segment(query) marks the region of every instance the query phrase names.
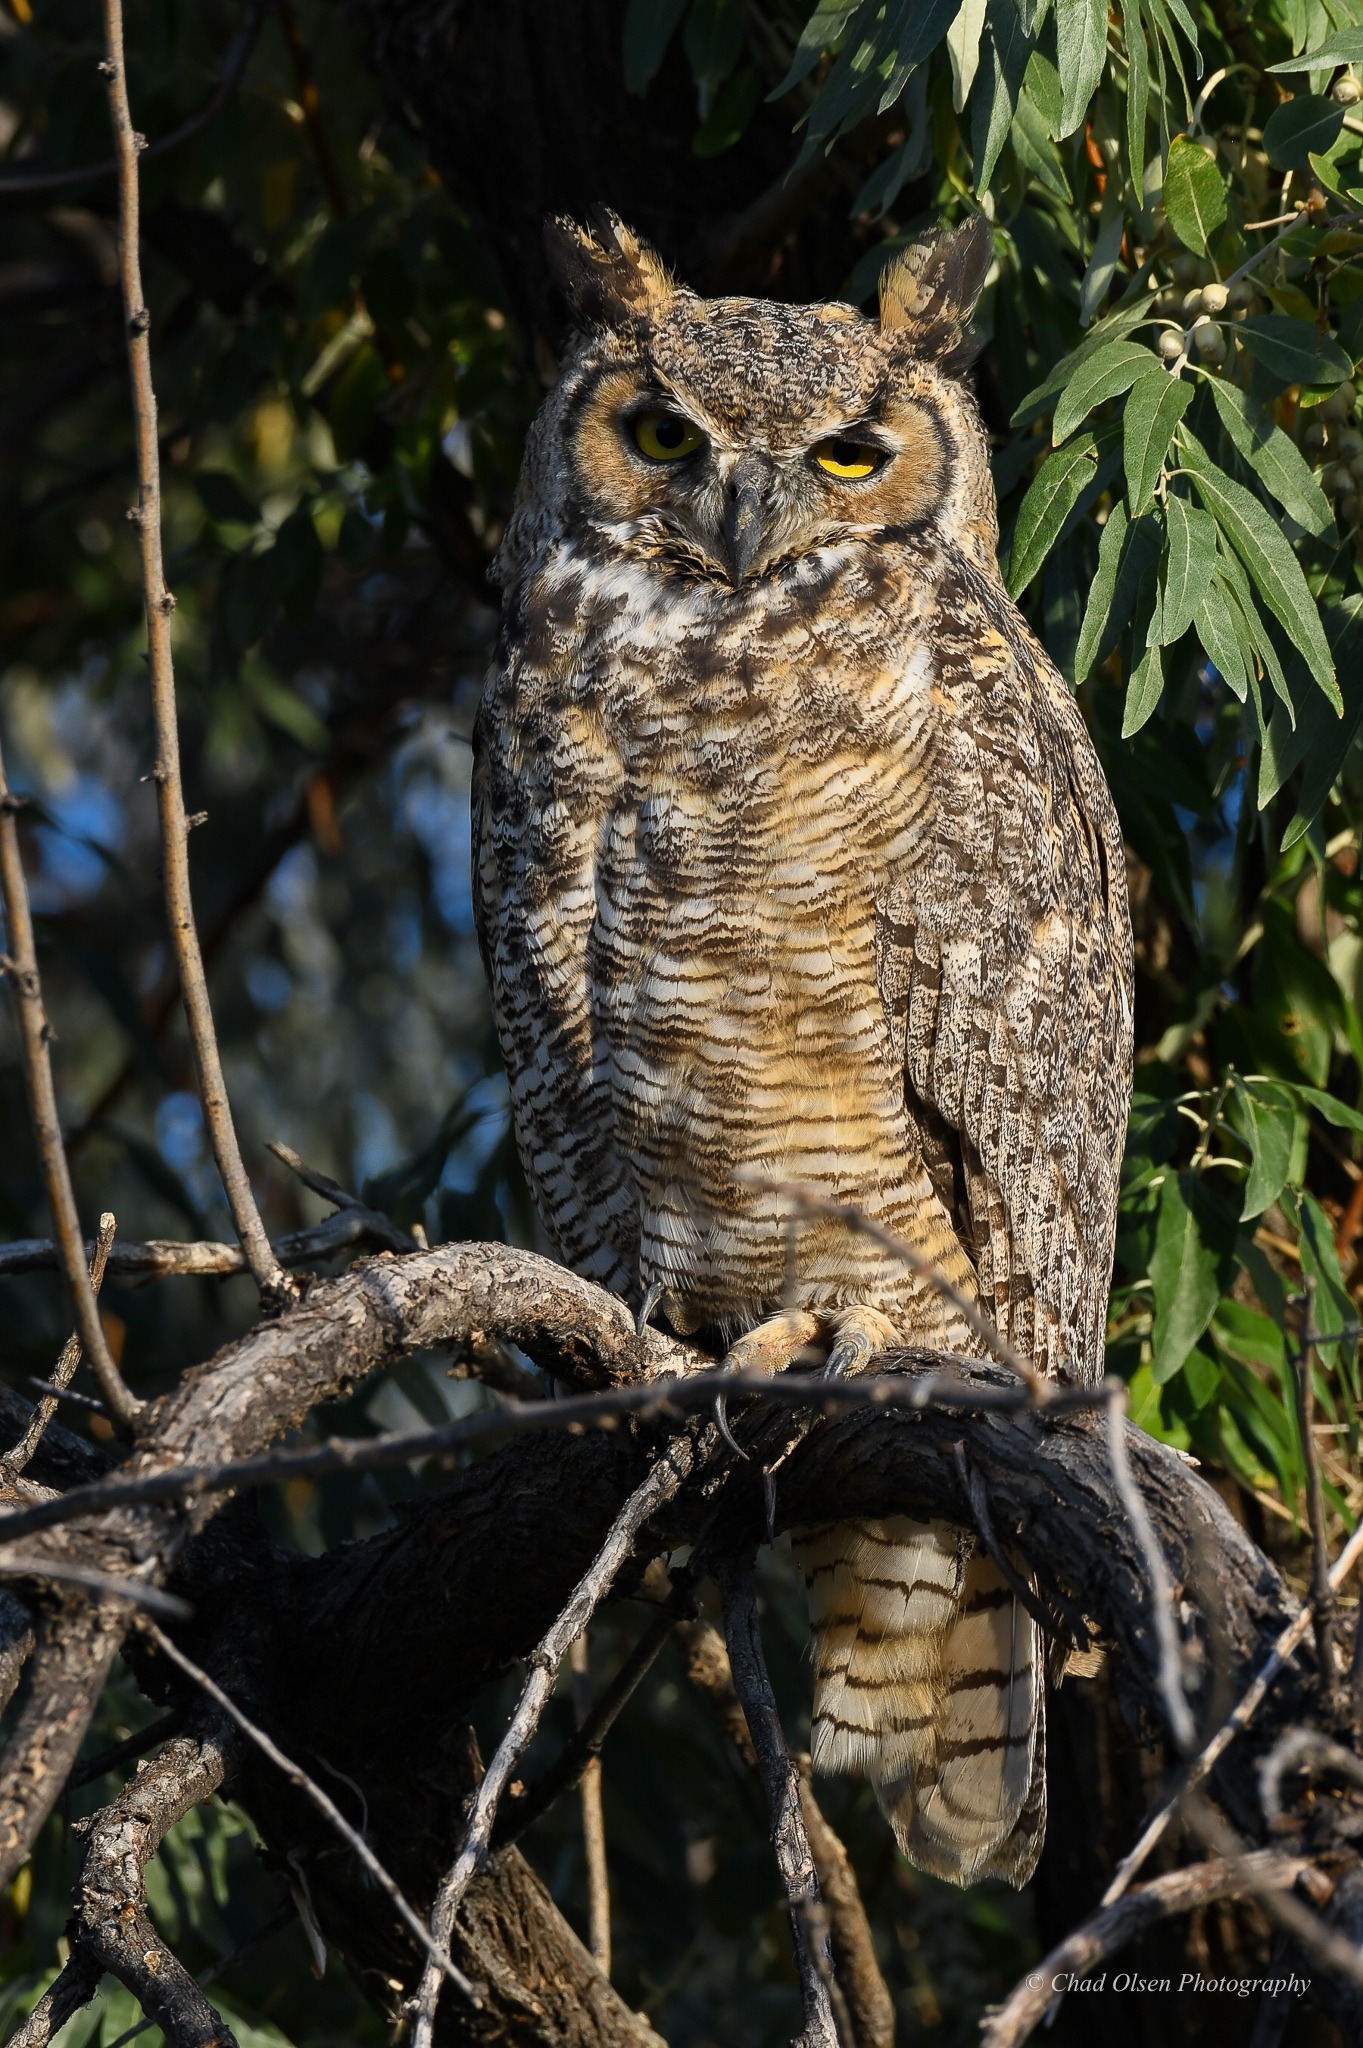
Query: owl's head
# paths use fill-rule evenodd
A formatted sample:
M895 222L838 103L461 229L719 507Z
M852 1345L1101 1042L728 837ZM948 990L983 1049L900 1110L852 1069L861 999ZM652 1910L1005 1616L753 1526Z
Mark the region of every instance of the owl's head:
M940 535L990 563L998 540L984 429L961 376L972 356L967 326L991 259L991 233L983 217L903 251L882 276L878 321L844 304L793 306L747 298L705 299L674 283L660 259L614 216L601 215L590 232L561 219L548 228L549 258L578 325L563 371L531 434L518 512L503 553L507 579L551 536L600 538L614 553L726 589L747 588L813 556Z

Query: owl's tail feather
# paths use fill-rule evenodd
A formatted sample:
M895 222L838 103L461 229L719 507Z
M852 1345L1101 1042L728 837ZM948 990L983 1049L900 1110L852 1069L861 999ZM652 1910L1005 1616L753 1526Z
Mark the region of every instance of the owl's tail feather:
M1045 1827L1044 1698L1039 1633L986 1555L976 1555L970 1534L945 1522L896 1517L811 1531L800 1547L808 1584L815 1665L813 1760L823 1770L862 1769L906 1854L917 1866L962 1885L992 1874L1021 1886L1032 1875Z

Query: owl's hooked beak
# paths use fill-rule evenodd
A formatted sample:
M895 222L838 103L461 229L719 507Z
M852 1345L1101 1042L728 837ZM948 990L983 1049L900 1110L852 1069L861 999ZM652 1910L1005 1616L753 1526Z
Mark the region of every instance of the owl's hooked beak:
M771 526L771 491L776 468L768 457L751 451L740 457L729 474L725 486L724 544L731 579L735 586L742 582L752 564L764 550Z

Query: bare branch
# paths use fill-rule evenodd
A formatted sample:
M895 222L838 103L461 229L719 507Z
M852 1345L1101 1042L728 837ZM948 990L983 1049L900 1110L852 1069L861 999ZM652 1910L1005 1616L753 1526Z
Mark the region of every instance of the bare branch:
M72 1584L172 1619L187 1619L193 1611L187 1602L135 1578L111 1574L69 1559L19 1554L6 1546L0 1549L0 1576Z
M282 1266L292 1267L327 1258L352 1245L403 1252L416 1250L415 1240L383 1213L354 1202L311 1227L286 1234L272 1242L272 1249ZM109 1256L108 1270L118 1277L149 1279L167 1277L230 1277L249 1270L241 1246L212 1241L153 1240L143 1243L115 1240ZM16 1239L0 1247L0 1277L52 1269L60 1264L59 1248L47 1239Z
M1268 1914L1326 1969L1363 1988L1363 1949L1339 1933L1293 1895L1256 1877L1252 1868L1252 1852L1199 1792L1186 1794L1181 1814L1205 1844L1240 1872L1251 1866L1243 1887L1257 1898ZM1298 1875L1303 1884L1317 1886L1323 1903L1334 1889L1334 1882L1309 1861Z
M1234 1860L1219 1858L1157 1877L1111 1906L1104 1907L1064 1939L1014 1990L1005 2004L988 2012L982 2028L981 2048L1019 2048L1063 1995L1098 1965L1165 1918L1223 1899L1262 1895L1289 1887L1310 1867L1309 1860L1266 1849Z
M1104 1908L1119 1900L1174 1818L1186 1792L1206 1778L1240 1732L1250 1725L1274 1682L1311 1627L1313 1617L1310 1604L1304 1605L1279 1635L1267 1659L1231 1713L1211 1737L1148 1822L1103 1895ZM1363 1524L1359 1524L1328 1574L1332 1589L1338 1591L1363 1550Z
M565 1654L608 1592L645 1522L673 1496L694 1465L695 1448L687 1438L673 1438L649 1473L621 1509L593 1564L529 1659L530 1672L513 1718L478 1788L459 1854L441 1884L432 1913L432 1932L443 1953L448 1945L464 1893L488 1853L500 1798L515 1767L534 1734ZM432 2048L435 2015L440 1986L440 1971L428 1961L416 1998L413 2048Z
M148 662L157 740L154 772L161 832L167 920L177 963L205 1121L236 1231L263 1299L275 1306L292 1297L293 1287L270 1247L241 1157L227 1097L192 904L188 858L188 827L182 787L170 624L175 602L165 583L161 535L160 459L149 338L150 318L142 290L139 243L138 139L131 120L124 61L122 0L103 0L106 82L118 164L120 266L138 460L138 503L133 516L139 538L148 635Z
M184 1710L176 1708L153 1723L77 1765L71 1776L73 1789L95 1781L124 1762L136 1759L180 1731L185 1719Z
M602 1770L599 1752L586 1760L581 1773L579 1790L588 1891L589 1949L602 1972L609 1978L611 1962L610 1899L602 1791ZM575 1713L579 1732L592 1714L587 1635L585 1630L569 1647L569 1664L572 1671Z
M280 1141L267 1139L266 1147L308 1188L341 1209L365 1208L359 1198L329 1176L309 1166L295 1150ZM407 1249L415 1249L415 1242L410 1240Z
M105 1338L84 1255L79 1219L60 1127L49 1049L52 1034L43 1003L29 899L19 844L16 809L0 754L0 880L11 957L4 963L16 995L26 1083L47 1199L77 1330L110 1413L125 1430L140 1406L123 1382Z
M68 1777L127 1626L130 1611L123 1601L102 1603L75 1592L65 1600L46 1601L36 1612L36 1644L30 1660L27 1685L0 1760L0 1888L7 1884L30 1854L34 1841Z
M69 1386L82 1357L80 1334L77 1330L67 1341L53 1370L52 1387L57 1391L46 1394L36 1409L23 1435L10 1452L0 1459L0 1475L11 1479L24 1469L36 1450L44 1432L57 1412L61 1395ZM98 1233L90 1258L89 1279L92 1294L97 1298L103 1279L114 1237L116 1222L111 1211L101 1214Z
M0 1543L110 1509L181 1498L194 1500L275 1481L381 1469L429 1458L447 1462L472 1446L500 1437L610 1426L626 1415L640 1418L712 1408L717 1393L747 1397L780 1409L808 1409L828 1416L846 1410L1016 1412L1034 1408L1026 1388L965 1382L950 1370L919 1377L886 1372L845 1381L788 1371L773 1379L761 1371L699 1370L682 1378L651 1379L605 1392L482 1412L436 1428L391 1433L375 1438L331 1438L316 1446L263 1453L236 1460L169 1466L128 1477L117 1475L0 1514ZM1094 1389L1065 1389L1046 1404L1048 1418L1101 1405L1106 1397Z
M476 1988L435 1943L430 1932L364 1839L345 1818L329 1795L258 1726L209 1674L187 1657L155 1624L148 1621L142 1625L162 1653L209 1696L245 1734L308 1798L342 1837L386 1896L428 1957L437 1976L448 1976L473 2003L479 2002Z
M26 1660L32 1653L35 1641L32 1617L27 1607L8 1590L0 1588L0 1714L7 1707L17 1686Z
M89 2003L97 1990L103 1971L101 1966L81 1950L72 1954L56 1979L39 2000L28 2017L10 2039L7 2048L47 2048L69 2018Z
M741 1703L768 1805L773 1846L787 1901L801 1989L804 2025L793 2048L839 2048L830 1997L832 1971L817 1874L801 1811L798 1778L785 1741L762 1650L750 1563L723 1566L718 1575L724 1610L726 1640L735 1688Z
M231 1747L220 1727L203 1735L178 1737L122 1790L115 1801L81 1826L89 1839L77 1893L74 1945L89 1954L101 1970L113 1972L137 1998L148 2018L161 2028L171 2048L236 2048L234 2036L202 1993L196 1981L159 1938L147 1912L143 1872L169 1828L193 1807L212 1795L226 1776Z
M796 1756L801 1808L827 1917L837 1983L846 2002L852 2037L851 2048L894 2048L895 2024L894 2004L877 1960L871 1927L854 1870L844 1844L823 1813L812 1787L810 1758L806 1752Z
M1183 1685L1182 1658L1175 1616L1175 1594L1168 1568L1143 1499L1132 1478L1125 1433L1127 1397L1123 1384L1110 1385L1107 1411L1109 1448L1114 1483L1146 1562L1155 1633L1159 1654L1159 1681L1161 1697L1176 1743L1185 1753L1192 1745L1197 1734Z

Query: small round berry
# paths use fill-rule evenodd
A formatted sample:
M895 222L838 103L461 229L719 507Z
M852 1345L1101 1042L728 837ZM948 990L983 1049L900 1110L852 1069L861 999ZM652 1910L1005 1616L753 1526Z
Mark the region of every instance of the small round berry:
M1165 362L1172 362L1182 355L1184 351L1182 333L1174 329L1165 329L1160 333L1156 345L1157 352Z
M1229 294L1226 286L1219 283L1212 283L1203 287L1200 296L1202 313L1209 315L1215 315L1224 311L1228 304Z
M1203 318L1196 323L1192 336L1193 344L1202 360L1208 363L1217 364L1224 361L1226 354L1226 342L1220 326L1214 321Z

